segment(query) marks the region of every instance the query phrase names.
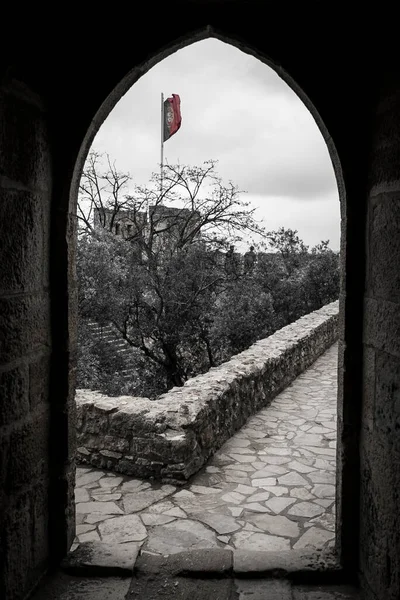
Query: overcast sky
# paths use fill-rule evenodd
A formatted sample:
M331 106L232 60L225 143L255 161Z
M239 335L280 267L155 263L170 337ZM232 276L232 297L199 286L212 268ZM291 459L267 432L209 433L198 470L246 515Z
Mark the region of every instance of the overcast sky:
M119 170L130 172L135 183L146 184L152 172L159 170L160 156L160 117L161 91L166 98L175 92L181 99L182 124L180 130L164 144L164 158L170 163L197 165L208 159L218 159L217 171L224 181L230 180L248 193L243 197L257 208L257 216L270 231L281 226L297 229L304 242L312 246L321 240L329 239L331 248L338 251L340 212L337 186L327 147L319 130L310 113L293 91L272 69L254 58L229 45L211 38L191 45L175 53L155 66L136 83L117 104L98 132L93 144L97 151L108 152L115 161Z

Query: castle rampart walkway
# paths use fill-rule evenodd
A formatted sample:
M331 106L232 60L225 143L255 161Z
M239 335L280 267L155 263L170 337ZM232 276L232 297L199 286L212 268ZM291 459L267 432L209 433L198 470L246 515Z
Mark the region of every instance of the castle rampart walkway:
M102 541L108 543L131 543L154 553L166 555L189 549L224 547L233 549L274 551L331 547L334 543L335 513L335 476L336 462L337 344L334 345L272 401L271 405L250 418L242 429L224 444L201 471L181 488L117 475L92 468L78 468L76 482L77 542Z

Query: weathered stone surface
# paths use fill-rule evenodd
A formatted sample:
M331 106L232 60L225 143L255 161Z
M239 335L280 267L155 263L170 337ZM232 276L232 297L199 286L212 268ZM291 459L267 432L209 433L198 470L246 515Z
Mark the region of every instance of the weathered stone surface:
M241 527L234 518L221 514L210 513L201 513L196 514L196 519L206 524L213 529L220 535L225 534L232 533L240 529Z
M103 514L123 514L123 511L113 502L85 502L76 504L76 509L77 513L92 514L98 513Z
M132 574L135 562L140 548L139 544L133 543L116 544L100 542L89 542L80 544L76 550L68 555L61 565L66 572L92 575L101 574L127 576Z
M158 553L164 555L177 553L188 549L215 548L218 546L215 534L203 525L195 521L187 519L183 521L178 521L162 526L156 527L150 534L145 546L146 550Z
M264 534L262 533L240 532L233 536L233 542L235 547L243 551L261 551L270 552L281 551L290 549L290 541L282 537ZM249 534L243 537L243 533Z
M297 537L299 534L299 528L297 523L283 516L279 516L266 514L256 515L249 517L249 521L255 525L261 530L272 534L280 536Z
M140 519L137 515L126 515L109 519L101 523L98 527L103 542L108 543L140 542L147 537L146 529Z
M313 548L317 549L321 549L328 541L333 540L335 536L334 532L327 531L320 528L314 527L310 527L303 535L293 546L294 549L311 549Z
M131 494L126 494L123 499L124 509L126 513L130 513L137 512L146 508L168 496L171 492L167 490L148 490L135 493Z

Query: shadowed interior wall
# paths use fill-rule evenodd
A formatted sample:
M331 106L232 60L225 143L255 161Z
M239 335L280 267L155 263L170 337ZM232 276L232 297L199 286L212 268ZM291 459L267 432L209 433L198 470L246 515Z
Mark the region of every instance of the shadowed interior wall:
M369 182L367 237L367 268L364 322L364 395L361 449L361 570L365 587L370 590L371 598L384 597L393 600L400 597L400 411L400 160L400 76L397 71L382 78L374 121Z
M0 532L1 544L0 577L0 597L15 598L22 596L36 581L46 567L49 553L49 481L50 477L49 446L50 411L49 406L49 374L51 349L49 279L50 201L52 184L49 136L43 99L20 80L4 77L0 91L0 247L1 251L0 272L0 436L1 453L0 466Z

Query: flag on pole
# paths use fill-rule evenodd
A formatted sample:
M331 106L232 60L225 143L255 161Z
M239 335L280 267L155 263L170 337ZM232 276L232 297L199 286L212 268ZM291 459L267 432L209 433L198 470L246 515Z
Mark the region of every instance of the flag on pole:
M181 125L180 98L178 94L172 94L172 97L168 98L164 101L163 120L164 127L163 128L163 141L167 140L173 135L177 132Z

